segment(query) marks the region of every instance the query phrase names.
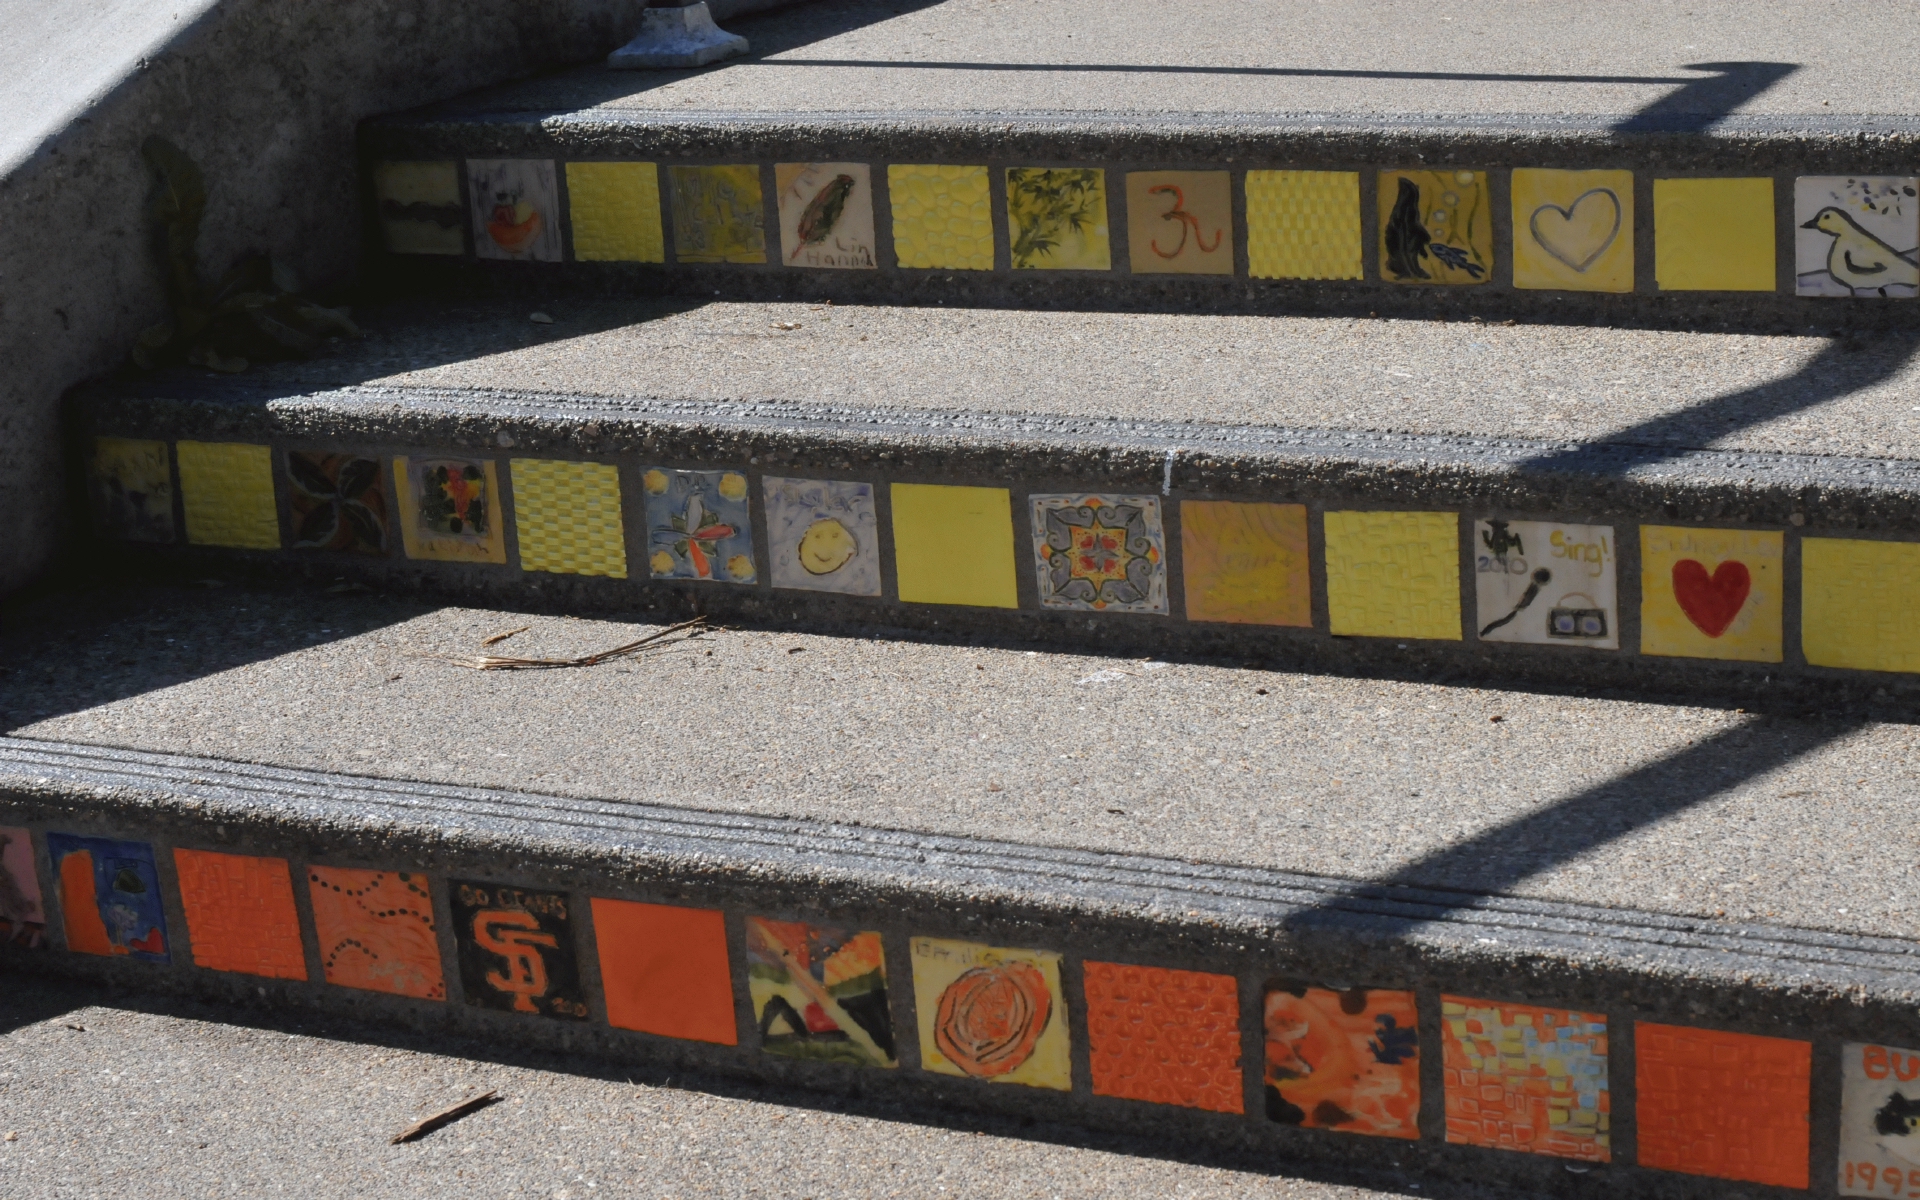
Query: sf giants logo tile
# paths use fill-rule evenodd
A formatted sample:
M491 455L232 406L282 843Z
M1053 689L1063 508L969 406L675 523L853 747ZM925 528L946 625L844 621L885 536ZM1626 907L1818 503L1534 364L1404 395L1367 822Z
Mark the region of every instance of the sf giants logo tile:
M586 1019L588 1012L580 983L567 895L481 883L453 881L451 896L461 975L468 1004L508 1011L570 1019Z

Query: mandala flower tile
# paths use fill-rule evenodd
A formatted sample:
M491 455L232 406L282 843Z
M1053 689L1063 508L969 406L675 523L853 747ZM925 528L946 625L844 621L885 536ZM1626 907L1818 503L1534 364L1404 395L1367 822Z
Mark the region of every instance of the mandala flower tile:
M272 456L268 447L259 445L181 441L176 447L187 538L191 544L254 549L281 549L281 536L274 490Z
M378 459L350 455L293 451L287 455L294 548L384 554L387 544L387 507Z
M467 1005L567 1020L586 1020L589 1014L579 971L569 895L482 882L453 880L449 884L460 976Z
M867 483L764 477L762 483L773 587L873 596L881 595L878 524L873 485Z
M464 226L467 215L461 199L458 163L451 161L387 161L375 165L374 184L379 222L388 251L401 254L462 255L465 251Z
M163 963L170 962L164 906L152 847L146 843L49 832L46 839L64 921L66 948L72 952L104 956L124 956L143 961Z
M1533 521L1479 520L1474 523L1473 565L1479 640L1617 649L1619 624L1616 591L1617 548L1612 527Z
M786 266L825 269L873 269L876 265L874 217L870 167L865 163L838 162L830 163L781 163L774 166L783 261Z
M21 948L37 948L45 945L46 910L36 869L31 835L26 829L0 826L0 945Z
M788 1057L880 1067L896 1066L896 1049L889 1007L882 937L879 933L750 916L746 921L749 991L763 1051Z
M568 162L566 171L574 257L577 261L614 261L664 263L665 255L657 164L648 162Z
M1804 1041L1639 1022L1635 1024L1638 1160L1641 1165L1684 1173L1803 1189L1809 1185L1811 1044Z
M1641 526L1641 650L1642 654L1769 662L1782 662L1783 534L1771 531L1703 529L1681 527Z
M562 261L557 180L552 160L468 160L467 164L476 256L484 259L554 262Z
M1104 271L1111 269L1105 172L1097 168L1011 168L1006 172L1011 258L1013 269L1087 270Z
M166 544L175 541L174 492L167 442L113 438L98 438L89 463L88 482L97 529L105 535L128 540Z
M1367 636L1461 640L1458 517L1453 513L1332 511L1323 514L1330 631L1335 635Z
M1234 250L1231 175L1225 171L1130 172L1126 177L1130 266L1134 274L1170 273L1231 275L1234 270Z
M738 1043L724 916L721 911L597 898L590 901L608 1023L618 1028L730 1046Z
M888 166L888 185L893 222L892 231L897 264L904 268L990 271L994 265L995 240L991 215L990 174L986 166L897 164Z
M1534 1153L1592 1162L1610 1161L1610 1104L1608 1084L1606 1019L1601 1015L1527 1005L1442 996L1442 1038L1447 1142Z
M1158 496L1043 494L1029 497L1041 604L1051 608L1167 614L1168 610L1165 539Z
M1380 172L1378 202L1380 241L1380 271L1386 281L1407 284L1484 284L1493 280L1494 261L1491 182L1485 171L1465 170L1437 171L1403 170Z
M1066 1091L1071 1087L1070 1034L1060 979L1061 956L1055 952L1001 948L956 940L916 937L911 942L916 1010L923 1068L938 1073Z
M749 164L717 166L671 166L669 172L675 256L680 263L724 263L757 264L766 262L766 238L764 205L759 166Z
M1094 1094L1233 1113L1244 1111L1237 980L1233 976L1091 961L1082 964L1087 1006L1089 1060Z
M890 490L896 570L900 600L908 602L1014 608L1018 607L1010 492L1004 488L894 483Z
M1215 501L1182 501L1179 508L1186 618L1191 620L1307 627L1312 624L1307 512L1305 505Z
M1774 182L1768 177L1747 178L1656 179L1653 184L1656 277L1660 290L1773 291L1777 287Z
M308 868L308 884L323 974L329 984L430 1000L445 1000L446 994L429 880L421 873L314 866Z
M1920 672L1920 543L1804 537L1801 541L1802 649L1810 665L1868 670Z
M757 579L748 500L748 483L744 474L731 471L693 471L654 467L644 472L650 574L657 579L686 579L751 584Z
M1796 295L1871 298L1912 298L1920 293L1920 180L1913 177L1805 176L1795 181Z
M1278 1123L1405 1139L1417 1139L1420 1102L1418 1023L1413 992L1357 988L1335 990L1296 983L1270 987L1264 999L1266 1116Z
M1632 172L1619 170L1558 170L1520 168L1511 173L1514 280L1515 288L1630 293L1634 284L1634 201Z
M193 959L201 968L281 979L306 980L307 970L288 862L282 858L175 849L174 858Z
M513 458L511 468L521 567L525 570L627 578L627 569L618 468L608 464Z
M392 463L403 545L408 558L427 560L506 563L506 555L497 467L493 461L481 459L396 457Z
M1359 280L1363 278L1363 241L1359 174L1354 172L1248 170L1245 181L1250 275L1255 278Z
M1844 1196L1913 1196L1920 1193L1920 1051L1870 1043L1845 1043L1841 1053L1841 1111L1839 1140L1838 1193Z

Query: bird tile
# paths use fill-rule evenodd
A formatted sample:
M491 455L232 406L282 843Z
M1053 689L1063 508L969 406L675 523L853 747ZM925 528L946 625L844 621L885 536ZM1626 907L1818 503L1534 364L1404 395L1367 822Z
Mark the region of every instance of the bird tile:
M783 264L792 267L834 269L873 269L876 265L874 214L870 168L864 163L782 163L775 166Z
M1920 180L1912 177L1804 176L1795 180L1795 213L1796 295L1871 298L1912 298L1920 293Z

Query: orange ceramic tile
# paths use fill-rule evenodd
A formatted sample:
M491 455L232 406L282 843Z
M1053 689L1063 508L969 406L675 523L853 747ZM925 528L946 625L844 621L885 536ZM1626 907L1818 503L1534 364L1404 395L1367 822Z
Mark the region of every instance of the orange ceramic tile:
M1305 505L1222 501L1182 501L1179 508L1186 615L1189 620L1296 626L1311 626L1307 514Z
M428 878L416 873L315 866L309 868L309 889L324 976L327 983L430 1000L445 1000L446 993Z
M1611 1159L1606 1017L1598 1014L1442 995L1442 1039L1446 1137L1449 1142L1601 1162Z
M1635 1027L1639 1163L1664 1170L1805 1189L1809 1183L1810 1083L1811 1049L1810 1042L1640 1022Z
M1265 1104L1268 1118L1279 1123L1406 1139L1417 1139L1420 1098L1419 1033L1414 993L1410 991L1355 988L1338 990L1293 984L1269 987L1263 1008Z
M289 868L286 859L175 849L180 894L196 964L204 968L276 978L306 980L307 973L298 916L294 904Z
M720 911L592 898L592 912L609 1024L659 1035L730 1045L738 1043L723 915Z
M1224 975L1090 961L1083 963L1093 1093L1238 1114L1243 1111L1243 1098L1236 979Z

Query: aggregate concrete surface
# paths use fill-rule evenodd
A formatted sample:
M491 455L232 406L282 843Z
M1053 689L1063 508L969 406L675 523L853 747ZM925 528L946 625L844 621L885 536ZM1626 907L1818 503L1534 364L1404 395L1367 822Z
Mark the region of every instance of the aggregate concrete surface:
M1920 937L1910 830L1920 751L1911 727L1841 713L1815 720L1705 707L1278 673L1233 664L1115 659L1010 648L728 629L666 654L579 670L477 673L431 656L479 653L481 637L527 626L489 652L558 657L623 644L646 627L615 621L520 615L302 588L126 586L15 603L0 638L0 729L38 738L372 775L1118 851L1904 938Z
M468 111L605 109L799 114L848 111L953 113L1049 110L1190 114L1338 113L1348 117L1631 114L1661 103L1676 111L1709 114L1910 114L1920 110L1920 83L1890 66L1920 54L1920 7L1909 0L1864 8L1844 0L1815 0L1757 5L1730 0L1693 0L1689 3L1560 4L1545 0L1498 0L1452 9L1411 0L1184 0L1176 5L1077 0L871 0L812 6L728 24L753 42L753 54L700 72L611 73L596 67L492 91L463 104ZM1729 75L1689 64L1749 64ZM1861 70L1863 52L1879 67Z
M660 301L556 297L458 302L400 301L367 311L367 338L337 347L333 357L266 367L244 381L293 391L359 383L675 400L735 400L1261 424L1284 427L1634 443L1728 450L1920 458L1920 338L1910 333L1765 335L1435 321L725 302L671 305ZM554 318L551 325L530 321L533 310Z
M1492 1197L1481 1190L1383 1183L1390 1191L1296 1178L1289 1163L1181 1161L1126 1153L1119 1138L1070 1129L700 1077L440 1041L313 1018L300 1020L188 1002L102 999L101 989L6 976L0 992L0 1185L8 1197L304 1196L691 1197L991 1197L1020 1200L1121 1196L1280 1200L1385 1200L1390 1196ZM389 1139L414 1120L491 1089L501 1101L411 1144L391 1145Z

